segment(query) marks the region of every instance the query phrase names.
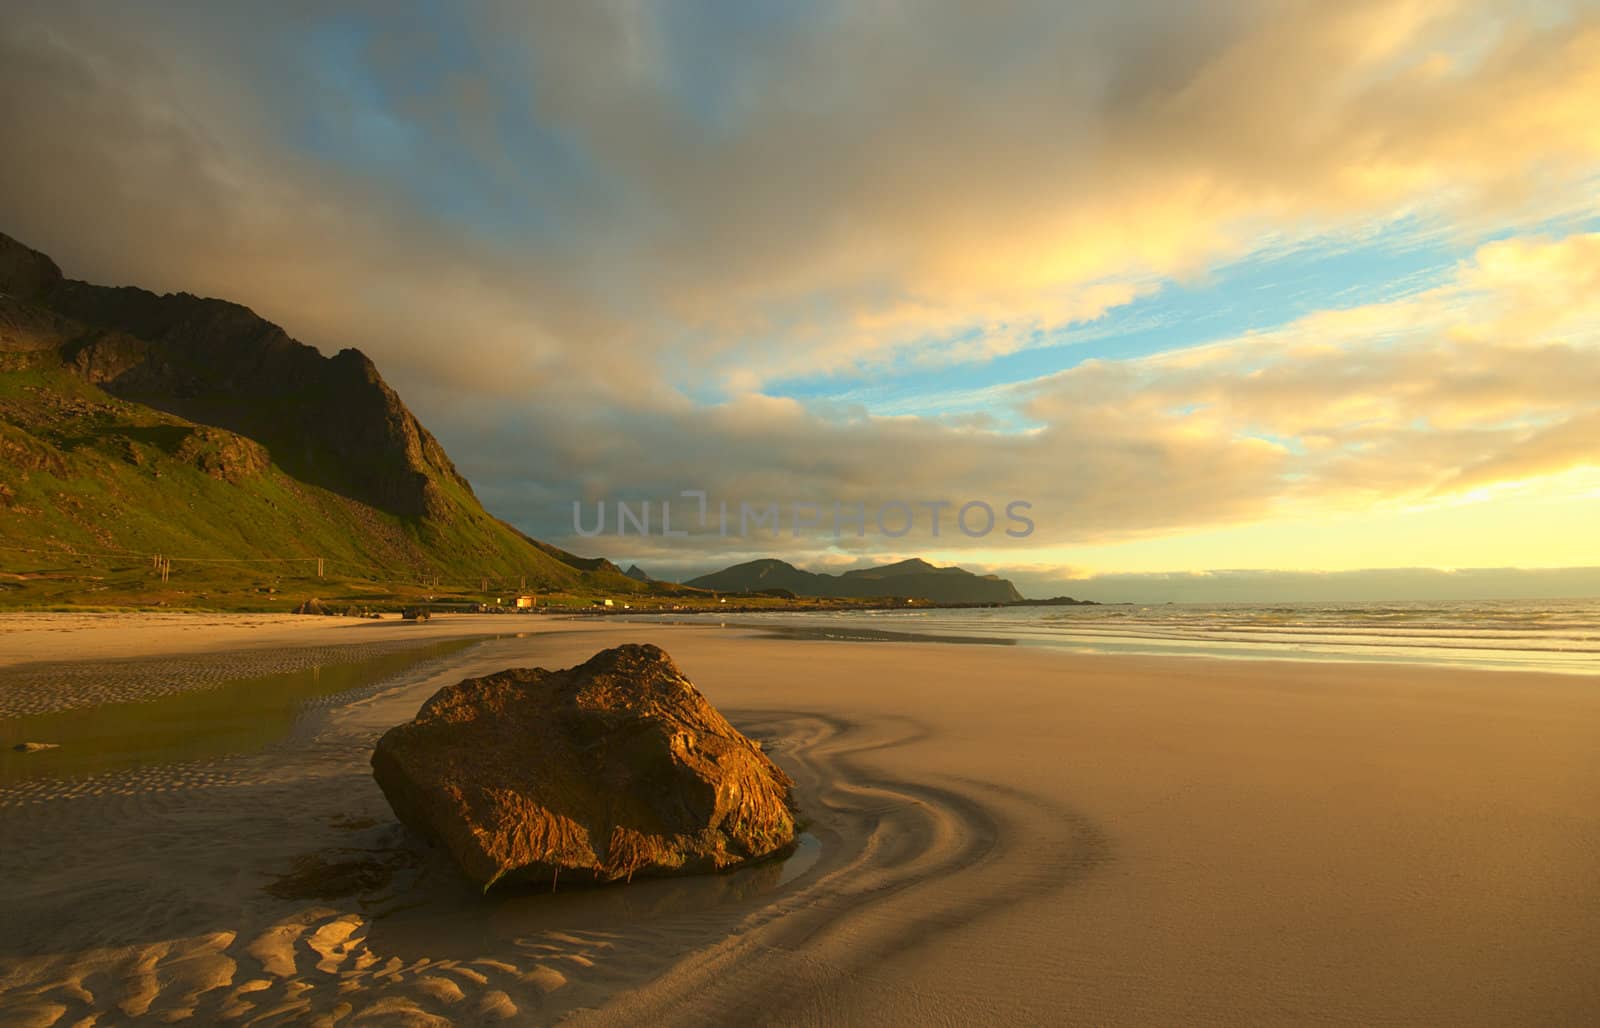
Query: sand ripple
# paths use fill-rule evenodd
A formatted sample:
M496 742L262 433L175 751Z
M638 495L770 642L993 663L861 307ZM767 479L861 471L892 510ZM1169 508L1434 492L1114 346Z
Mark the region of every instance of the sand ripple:
M1093 828L1028 796L978 783L907 783L870 772L860 757L920 737L910 722L855 724L803 712L738 717L796 777L819 851L787 873L779 863L713 878L642 882L623 889L479 896L394 823L364 768L371 730L338 726L285 752L109 776L56 788L48 800L0 806L0 880L28 883L6 899L10 925L0 936L0 1019L9 1024L113 1023L127 1018L249 1024L433 1024L550 1021L573 1013L600 1022L699 1022L711 1016L759 1019L826 993L830 984L863 973L930 933L1061 887L1104 857ZM328 884L348 880L351 895L297 899ZM356 864L364 871L347 879L317 877Z

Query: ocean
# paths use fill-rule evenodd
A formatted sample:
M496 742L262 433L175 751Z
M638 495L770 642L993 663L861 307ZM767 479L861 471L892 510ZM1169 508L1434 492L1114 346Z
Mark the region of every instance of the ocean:
M1203 656L1233 658L1402 663L1600 675L1600 599L1520 601L1113 605L836 612L782 612L651 618L661 620L762 627L784 634L843 639L927 638L977 644L1046 646L1080 652Z

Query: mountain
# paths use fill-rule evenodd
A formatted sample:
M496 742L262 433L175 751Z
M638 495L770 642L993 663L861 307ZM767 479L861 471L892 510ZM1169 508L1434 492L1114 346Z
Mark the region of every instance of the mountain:
M837 575L804 571L781 560L766 558L737 565L685 582L687 586L723 592L751 592L783 588L798 596L840 598L888 597L921 599L942 603L998 603L1018 601L1022 598L1010 581L991 575L976 575L957 566L937 567L917 557L881 567L854 570Z
M635 563L630 565L624 573L628 577L637 581L646 582L653 581L653 578Z
M49 258L0 233L0 541L0 603L43 579L69 577L93 590L118 592L104 583L128 572L115 566L118 554L153 568L155 553L175 560L175 579L229 588L224 562L235 564L234 584L298 573L321 557L331 576L373 583L468 581L474 593L489 580L542 590L639 592L642 587L605 559L578 557L525 535L486 512L447 454L358 349L344 349L329 358L238 304L181 293L158 295L138 288L100 286L67 278Z
M771 589L786 589L798 595L813 596L832 596L845 594L825 590L825 584L837 581L833 576L806 572L778 559L767 558L736 565L713 573L688 580L685 584L692 587L724 592L752 592Z

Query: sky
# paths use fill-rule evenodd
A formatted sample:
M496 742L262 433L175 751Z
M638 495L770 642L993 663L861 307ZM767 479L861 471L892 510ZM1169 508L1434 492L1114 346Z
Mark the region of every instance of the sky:
M0 229L53 256L74 278L233 298L326 352L359 346L444 444L490 510L538 537L674 579L764 555L827 571L913 555L1013 577L1027 594L1210 599L1365 592L1390 597L1595 594L1600 546L1600 4L1591 0L1241 0L1051 3L757 2L119 4L20 0L0 29ZM778 507L775 530L721 531L719 504ZM617 502L652 513L651 533L618 534Z

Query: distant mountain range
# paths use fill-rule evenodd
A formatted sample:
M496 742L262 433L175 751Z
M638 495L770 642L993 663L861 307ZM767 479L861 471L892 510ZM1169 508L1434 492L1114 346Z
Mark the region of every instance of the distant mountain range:
M581 558L530 538L486 512L448 456L359 350L347 348L328 358L238 304L181 293L161 295L130 287L111 288L68 279L49 258L0 233L0 566L0 599L41 589L54 554L164 554L189 563L176 579L230 588L322 561L330 577L379 581L449 579L478 585L493 580L515 589L639 592L653 588L600 558ZM82 580L104 578L100 565L82 564Z
M920 599L938 603L1001 603L1022 601L1022 597L1010 581L993 575L978 575L956 566L937 567L917 557L884 566L845 572L837 575L804 571L782 560L768 558L740 564L685 582L691 587L726 592L752 592L781 589L802 597L853 598L887 597Z

